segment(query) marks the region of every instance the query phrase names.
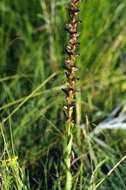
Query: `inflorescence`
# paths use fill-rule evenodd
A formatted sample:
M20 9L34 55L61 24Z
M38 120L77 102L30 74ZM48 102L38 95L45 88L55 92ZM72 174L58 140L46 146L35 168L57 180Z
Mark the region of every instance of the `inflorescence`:
M78 79L77 73L78 69L76 65L76 59L78 56L77 52L76 51L79 44L78 41L79 34L77 30L79 21L78 18L79 11L79 6L80 0L71 0L70 4L69 13L70 19L69 24L66 24L66 30L67 30L69 34L69 38L68 43L65 47L66 53L67 53L67 57L65 61L65 65L67 81L67 87L64 89L62 90L65 92L66 98L66 104L64 107L64 111L67 123L74 123L75 121L74 112L75 108L76 90L76 82L79 78Z

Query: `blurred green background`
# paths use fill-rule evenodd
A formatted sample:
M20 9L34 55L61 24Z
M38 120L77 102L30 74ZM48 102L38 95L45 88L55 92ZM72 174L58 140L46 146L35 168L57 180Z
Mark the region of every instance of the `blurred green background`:
M64 119L62 111L65 97L61 90L65 83L65 75L63 67L65 55L64 46L67 40L67 34L64 29L65 23L68 22L68 16L67 9L69 0L1 0L0 3L0 119L1 123L0 144L0 173L3 190L23 189L34 190L40 189L44 190L63 189L64 179L64 174L62 168L62 139L64 131ZM78 114L78 125L84 124L87 117L89 125L88 130L82 129L75 129L74 136L74 148L78 155L81 162L77 168L76 176L73 173L73 189L85 190L88 189L92 190L96 185L105 175L126 153L126 132L121 130L105 130L100 135L90 138L90 134L98 123L108 116L112 110L119 106L125 105L126 89L126 0L82 0L80 8L80 20L82 21L79 27L80 35L79 39L80 45L78 51L80 55L77 61L80 79L78 86L80 90L80 95L78 95L78 107L80 108ZM107 190L121 190L126 189L126 176L125 169L126 165L125 162L120 164L104 182L96 189Z

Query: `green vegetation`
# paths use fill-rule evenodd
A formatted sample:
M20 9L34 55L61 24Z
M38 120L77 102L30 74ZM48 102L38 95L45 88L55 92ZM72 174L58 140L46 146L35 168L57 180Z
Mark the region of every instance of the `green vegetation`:
M65 55L64 50L64 45L67 40L67 35L64 29L65 24L68 20L67 10L68 0L1 0L0 3L0 181L2 190L63 190L65 183L65 175L63 157L63 147L65 130L64 123L63 106L65 99L64 95L61 89L64 87L66 78L63 67ZM73 132L73 151L78 155L72 161L71 169L73 181L73 190L114 190L116 189L121 190L126 189L126 164L125 160L126 148L126 130L111 130L105 129L101 133L97 134L92 133L96 126L108 116L116 107L125 105L126 95L126 24L126 0L82 0L80 8L80 19L82 22L79 27L81 34L79 38L80 44L79 50L80 56L77 61L79 69L80 80L78 85L80 89L78 94L77 103L77 125ZM86 128L79 128L81 124L86 124Z

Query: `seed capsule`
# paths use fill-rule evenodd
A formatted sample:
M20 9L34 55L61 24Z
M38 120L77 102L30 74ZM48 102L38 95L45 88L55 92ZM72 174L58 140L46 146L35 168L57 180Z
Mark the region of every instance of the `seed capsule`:
M69 42L70 44L75 45L77 42L77 38L79 37L79 33L77 32L72 34L71 34Z
M66 30L71 34L76 33L77 27L77 22L74 24L67 24L66 26Z
M78 71L78 67L77 66L73 66L72 68L72 72L73 70L74 72Z
M69 107L65 106L62 108L66 111L69 109L67 108Z
M76 46L72 46L71 44L67 45L66 44L65 49L68 54L75 54L75 52Z
M75 13L75 12L79 13L80 11L80 9L78 8L76 8L72 6L69 8L69 12L71 12Z

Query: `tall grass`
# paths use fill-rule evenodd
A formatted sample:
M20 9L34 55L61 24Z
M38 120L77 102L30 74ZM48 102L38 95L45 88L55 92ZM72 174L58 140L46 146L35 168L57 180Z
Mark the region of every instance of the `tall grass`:
M64 118L62 109L64 100L64 95L61 90L64 86L65 76L63 69L64 57L65 59L64 45L67 39L64 29L65 24L68 19L67 12L68 0L33 0L29 1L21 0L1 0L0 3L0 178L1 188L6 190L19 189L38 190L63 189L65 184L65 179L62 146L65 132L64 125ZM125 25L126 19L126 4L125 0L91 0L82 1L80 7L80 20L82 20L79 30L81 31L79 53L80 51L80 59L76 62L79 66L80 82L79 80L80 91L77 97L77 125L86 124L85 129L77 127L73 129L73 150L76 155L71 164L72 170L72 188L76 190L97 189L119 189L121 190L126 188L125 175L125 161L119 162L125 156L126 136L126 131L113 131L105 130L102 134L91 136L90 134L97 124L101 121L117 106L125 103L126 78L125 73L126 29ZM109 171L113 171L108 175Z

